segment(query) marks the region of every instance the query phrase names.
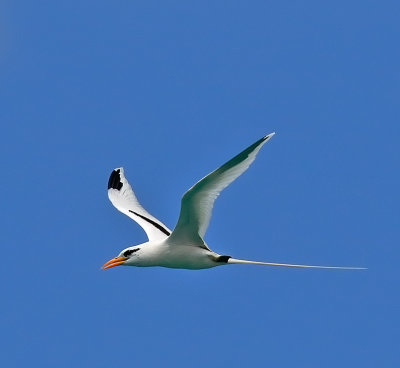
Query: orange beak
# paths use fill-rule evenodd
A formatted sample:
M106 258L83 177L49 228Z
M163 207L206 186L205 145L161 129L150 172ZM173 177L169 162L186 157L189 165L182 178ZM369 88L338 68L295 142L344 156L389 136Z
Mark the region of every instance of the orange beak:
M125 262L126 258L122 257L116 257L112 259L105 263L102 267L103 270L106 269L117 266L121 265Z

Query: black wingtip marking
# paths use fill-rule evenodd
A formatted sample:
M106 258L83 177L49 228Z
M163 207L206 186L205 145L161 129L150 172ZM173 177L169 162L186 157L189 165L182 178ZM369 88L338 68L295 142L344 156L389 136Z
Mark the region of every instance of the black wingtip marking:
M154 226L162 232L168 236L170 235L170 232L162 226L154 221L142 215L138 214L138 213L131 210L128 211L134 214L139 217L148 222Z
M216 260L216 262L223 263L228 263L228 260L233 257L225 255L223 255L221 256L219 256Z
M108 189L115 189L119 191L122 187L123 185L121 181L120 174L120 169L115 169L117 170L113 170L110 176L108 183Z

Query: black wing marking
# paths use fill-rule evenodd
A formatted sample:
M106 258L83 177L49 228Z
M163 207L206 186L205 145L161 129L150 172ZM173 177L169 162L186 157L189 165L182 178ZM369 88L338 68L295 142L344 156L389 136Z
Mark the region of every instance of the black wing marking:
M117 170L113 170L110 176L108 183L108 189L115 189L119 191L120 191L123 186L123 183L121 182L120 173L120 169L115 169Z
M170 232L165 228L159 224L154 221L150 219L145 216L138 214L138 213L131 210L129 210L129 212L134 214L139 217L151 224L168 236L170 235Z
M140 225L146 233L150 241L161 241L167 238L171 232L163 223L149 213L141 206L124 174L124 170L121 166L120 168L115 168L111 173L108 182L108 196L113 205L120 211L128 216Z

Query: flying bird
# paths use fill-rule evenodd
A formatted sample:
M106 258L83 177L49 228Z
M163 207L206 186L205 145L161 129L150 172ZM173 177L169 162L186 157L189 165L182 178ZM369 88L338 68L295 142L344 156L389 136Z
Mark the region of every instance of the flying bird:
M125 176L122 167L114 169L110 176L108 184L108 196L113 205L121 212L127 215L141 226L148 236L148 241L142 244L129 247L121 251L118 256L105 263L101 268L106 269L120 265L145 267L156 266L193 270L211 268L216 266L236 264L244 264L306 268L343 269L362 269L357 267L341 267L291 264L253 261L237 259L227 255L221 255L211 250L204 240L205 235L211 216L213 205L220 192L230 184L245 171L249 168L261 148L275 133L272 133L263 137L217 169L206 176L189 189L182 197L180 213L177 224L172 231L164 224L148 212L141 206Z

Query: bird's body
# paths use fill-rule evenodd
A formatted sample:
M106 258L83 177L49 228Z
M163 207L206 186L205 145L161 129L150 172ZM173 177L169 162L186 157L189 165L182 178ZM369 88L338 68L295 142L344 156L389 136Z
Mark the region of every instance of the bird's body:
M246 170L254 160L259 150L275 133L271 133L259 140L216 170L202 179L186 192L182 198L180 215L173 232L160 221L148 213L139 203L130 185L125 177L123 168L117 168L111 173L108 185L108 196L113 205L120 211L135 220L144 230L149 238L148 242L124 249L120 254L103 265L104 269L119 265L145 267L161 266L170 268L191 269L204 269L227 264L249 264L306 268L326 268L357 269L350 267L340 267L318 266L287 264L241 260L225 255L221 255L212 251L203 240L211 215L213 205L220 192Z
M149 267L158 266L171 268L190 269L202 269L209 268L219 265L212 259L219 256L218 255L206 249L194 246L189 246L186 244L168 244L168 240L155 243L148 242L135 247L140 249L139 250L133 259L132 265L142 267ZM129 258L124 265L130 265Z

